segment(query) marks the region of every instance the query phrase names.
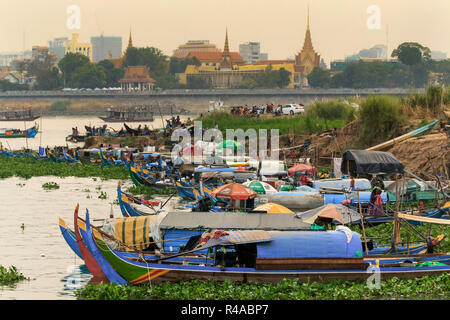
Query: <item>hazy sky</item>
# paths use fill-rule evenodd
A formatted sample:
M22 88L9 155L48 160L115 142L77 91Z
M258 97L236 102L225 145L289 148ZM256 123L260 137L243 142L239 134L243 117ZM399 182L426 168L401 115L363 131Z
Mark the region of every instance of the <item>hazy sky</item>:
M226 26L228 29L230 50L238 52L240 42L261 41L261 51L269 53L269 59L283 59L292 56L302 48L306 27L306 14L308 3L310 8L310 25L314 48L328 63L377 44L386 44L386 32L388 24L388 44L389 52L401 43L408 41L418 42L434 50L446 52L450 57L450 0L444 0L0 0L0 52L30 50L33 45L48 45L48 41L56 37L70 37L72 32L79 32L81 42L90 42L90 36L122 36L123 48L127 46L129 31L131 26L134 46L153 46L159 48L167 55L171 55L178 45L190 40L209 40L223 50ZM77 5L81 10L81 29L71 31L66 25L70 15L66 12L69 5ZM369 29L366 22L375 15L366 11L373 4L380 8L380 29Z

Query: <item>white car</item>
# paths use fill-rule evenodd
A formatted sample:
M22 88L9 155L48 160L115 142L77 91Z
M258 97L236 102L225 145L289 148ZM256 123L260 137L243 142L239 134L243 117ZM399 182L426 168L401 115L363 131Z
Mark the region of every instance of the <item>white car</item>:
M297 113L301 113L305 112L304 106L300 104L288 104L282 106L282 114L288 115L288 114L292 115Z

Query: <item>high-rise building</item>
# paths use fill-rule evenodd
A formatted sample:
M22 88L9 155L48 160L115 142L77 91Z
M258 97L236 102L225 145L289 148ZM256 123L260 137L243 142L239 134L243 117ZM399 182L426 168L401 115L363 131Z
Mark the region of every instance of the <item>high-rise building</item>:
M49 46L49 52L56 54L57 59L59 60L63 58L64 57L66 48L65 49L66 43L69 39L70 38L64 37L60 37L58 38L53 39L55 40L48 41Z
M174 52L172 56L172 57L179 58L185 58L189 53L194 52L220 52L220 51L216 46L216 45L209 42L209 40L189 40L186 44L180 45Z
M246 62L246 63L253 64L260 60L267 60L268 58L268 54L266 53L261 53L260 50L260 43L258 42L248 42L239 45L239 53L243 58Z
M349 56L345 57L345 60L348 61L353 60L357 60L369 58L374 59L386 59L387 57L387 46L385 45L379 44L381 45L376 45L371 48L367 49L363 49L359 51L359 53Z
M432 61L433 60L443 60L447 59L447 54L445 52L435 51L431 51L430 53Z
M0 67L12 67L14 61L24 60L28 60L31 59L32 53L32 51L28 50L27 51L21 52L17 52L1 53L0 56Z
M90 43L80 43L78 42L79 34L75 33L72 34L72 39L71 39L67 41L65 46L66 48L65 53L78 53L84 55L89 58L90 61L92 61L92 44Z
M45 61L49 54L49 48L45 46L33 46L32 49L32 60L37 60L41 62Z
M97 62L106 59L112 59L119 58L122 54L122 37L118 37L106 36L100 35L102 36L91 37L92 51L93 62Z

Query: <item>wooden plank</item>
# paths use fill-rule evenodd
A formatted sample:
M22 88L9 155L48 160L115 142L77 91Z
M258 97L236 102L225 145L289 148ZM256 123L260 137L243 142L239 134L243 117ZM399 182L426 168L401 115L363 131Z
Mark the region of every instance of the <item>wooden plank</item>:
M450 225L450 219L446 219L430 218L420 216L416 216L405 214L400 213L399 212L398 217L403 219L408 220L423 222L439 224Z
M368 263L364 262L364 258L256 258L256 270L291 270L296 269L309 270L313 269L318 270L330 269L334 270L345 269L365 269L368 267Z

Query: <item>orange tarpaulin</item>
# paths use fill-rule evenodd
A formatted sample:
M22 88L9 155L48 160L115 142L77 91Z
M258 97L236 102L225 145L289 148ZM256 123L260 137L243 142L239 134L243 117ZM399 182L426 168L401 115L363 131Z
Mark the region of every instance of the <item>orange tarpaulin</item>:
M288 169L288 173L292 175L293 175L297 172L301 172L306 171L309 173L315 172L318 170L313 166L305 164L295 164L294 166Z
M252 199L256 197L257 193L250 188L238 183L231 183L219 187L212 192L213 197L225 198L235 200L243 200Z

